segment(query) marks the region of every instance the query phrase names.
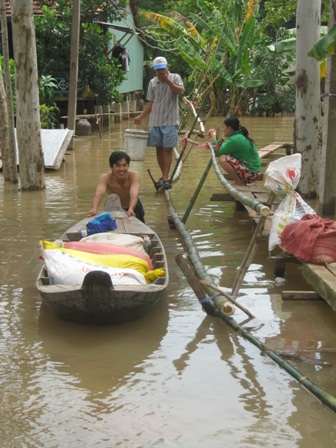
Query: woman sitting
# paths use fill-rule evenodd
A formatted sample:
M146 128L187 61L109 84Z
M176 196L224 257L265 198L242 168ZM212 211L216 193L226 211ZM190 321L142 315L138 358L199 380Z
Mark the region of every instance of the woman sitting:
M249 136L248 130L242 125L237 117L233 116L229 116L224 121L223 131L224 135L227 139L223 144L223 139L212 144L215 146L216 155L219 164L234 181L233 185L244 185L252 183L258 179L261 168L261 161L255 143ZM210 129L208 134L212 139L216 139L216 130Z

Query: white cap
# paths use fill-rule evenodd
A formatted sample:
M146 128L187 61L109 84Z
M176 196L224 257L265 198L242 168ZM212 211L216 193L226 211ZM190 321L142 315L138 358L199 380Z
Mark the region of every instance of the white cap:
M161 56L157 57L153 60L153 66L154 70L166 68L168 64L167 65L167 60L163 57L159 57Z

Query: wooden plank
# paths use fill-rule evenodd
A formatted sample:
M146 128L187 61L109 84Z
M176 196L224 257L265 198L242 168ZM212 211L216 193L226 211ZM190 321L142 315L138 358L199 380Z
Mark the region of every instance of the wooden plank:
M336 263L329 263L331 264L327 264L326 267L332 274L336 276Z
M289 147L293 147L291 143L281 142L274 142L270 144L265 146L265 147L259 149L258 151L260 158L264 158L273 153L279 149L285 148L286 150L286 152Z
M125 229L125 233L129 233L131 234L135 233L152 234L153 232L150 228L141 222L140 223L137 219L134 223L135 218L134 217L134 221L131 216L130 218L123 219L123 224ZM115 230L118 231L118 228Z
M308 301L323 300L323 298L318 294L314 291L282 291L282 298L283 300L294 301Z
M336 276L328 269L325 266L312 264L310 263L305 263L301 268L303 276L305 279L322 298L331 306L333 310L336 310Z

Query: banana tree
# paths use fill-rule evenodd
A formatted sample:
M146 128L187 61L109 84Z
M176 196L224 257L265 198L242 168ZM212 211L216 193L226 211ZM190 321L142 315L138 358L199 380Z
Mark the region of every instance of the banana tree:
M199 13L190 13L190 21L174 12L173 18L154 13L145 13L146 17L155 23L168 34L176 39L176 44L179 54L192 70L191 78L195 90L200 91L199 86L202 86L201 97L209 88L216 92L216 97L228 102L226 112L233 113L241 95L247 89L262 85L264 81L253 78L252 50L258 29L255 15L259 3L255 0L246 2L228 1L221 4L220 10L211 10L204 0L197 0Z

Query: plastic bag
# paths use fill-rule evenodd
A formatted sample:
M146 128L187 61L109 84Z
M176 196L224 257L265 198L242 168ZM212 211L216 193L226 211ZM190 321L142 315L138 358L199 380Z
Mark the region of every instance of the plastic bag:
M300 152L292 155L283 157L274 161L270 162L266 170L265 175L266 176L265 183L265 187L273 191L285 190L286 191L291 191L295 190L299 182L301 173L301 161L302 161Z
M299 182L301 174L301 154L297 153L290 156L286 156L271 162L268 167L265 174L266 175L265 186L273 191L288 191L288 193L279 205L272 218L272 222L269 239L269 251L273 250L275 247L281 243L280 236L283 231L288 224L298 221L306 214L315 214L315 212L301 197L298 193L294 191Z
M297 192L290 192L279 205L272 218L272 223L269 238L269 251L273 250L277 245L281 244L280 236L284 230L287 225L300 220L305 214L315 214L314 210L305 202Z
M116 221L111 217L113 216L109 213L104 213L94 218L88 222L86 226L88 235L92 235L97 233L106 232L110 230L114 230L117 228Z

